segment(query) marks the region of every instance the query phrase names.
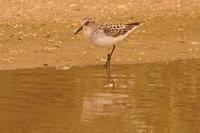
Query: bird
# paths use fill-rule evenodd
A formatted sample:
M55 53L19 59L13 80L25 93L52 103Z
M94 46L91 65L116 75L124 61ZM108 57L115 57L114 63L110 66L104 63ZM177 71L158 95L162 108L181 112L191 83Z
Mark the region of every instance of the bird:
M116 47L116 43L117 44L123 40L134 30L143 23L141 22L133 22L124 24L102 23L97 23L97 22L94 18L90 17L84 17L80 22L80 27L75 30L74 35L78 34L82 29L83 31L83 35L91 42L96 45L101 46L107 47L112 46L112 48L111 52L107 54L107 60L105 65L104 65L106 69L109 68L110 68L111 57Z

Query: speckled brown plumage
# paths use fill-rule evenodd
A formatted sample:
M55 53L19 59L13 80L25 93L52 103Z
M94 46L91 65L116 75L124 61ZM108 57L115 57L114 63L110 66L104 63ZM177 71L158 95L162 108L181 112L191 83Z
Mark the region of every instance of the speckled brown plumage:
M103 24L99 25L98 29L101 29L105 35L106 34L108 36L114 37L118 37L118 36L126 34L127 32L131 30L135 27L141 24L139 23L141 22L133 22L135 23L123 24Z

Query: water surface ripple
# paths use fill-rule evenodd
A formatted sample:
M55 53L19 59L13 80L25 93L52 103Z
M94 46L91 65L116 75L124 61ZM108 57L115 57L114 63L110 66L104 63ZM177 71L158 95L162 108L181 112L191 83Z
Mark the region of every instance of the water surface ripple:
M3 133L76 133L164 133L196 133L200 132L200 68L200 60L189 60L187 61L178 61L167 64L161 63L130 65L113 65L111 71L106 71L100 66L73 67L67 70L43 69L33 69L6 71L0 71L0 132Z

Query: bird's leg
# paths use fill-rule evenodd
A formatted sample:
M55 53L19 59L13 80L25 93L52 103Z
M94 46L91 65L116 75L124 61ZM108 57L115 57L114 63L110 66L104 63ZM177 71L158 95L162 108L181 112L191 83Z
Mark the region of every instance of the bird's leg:
M105 66L106 69L110 68L110 65L111 57L115 49L115 45L113 45L113 49L112 49L111 53L107 54L107 60Z
M110 68L110 64L111 56L108 52L107 56L107 60L105 66L106 69Z

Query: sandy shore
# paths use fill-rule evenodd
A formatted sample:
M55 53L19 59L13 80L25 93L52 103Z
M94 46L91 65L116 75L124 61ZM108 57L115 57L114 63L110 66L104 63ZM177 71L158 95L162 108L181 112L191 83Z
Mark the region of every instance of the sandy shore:
M173 0L164 1L150 0L141 1L139 0L127 0L121 1L117 0L114 4L111 0L102 1L84 0L27 0L16 0L8 1L4 0L0 2L0 15L1 19L0 24L0 70L11 69L31 68L40 67L56 67L60 68L81 65L87 65L104 64L106 59L108 48L101 48L94 46L84 39L82 35L74 36L73 32L79 24L79 20L86 16L93 16L100 22L112 22L119 23L135 21L142 21L145 23L134 32L125 40L118 45L113 57L113 64L127 64L149 62L167 62L182 59L200 58L200 1L194 0L185 1Z

